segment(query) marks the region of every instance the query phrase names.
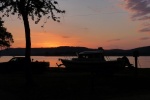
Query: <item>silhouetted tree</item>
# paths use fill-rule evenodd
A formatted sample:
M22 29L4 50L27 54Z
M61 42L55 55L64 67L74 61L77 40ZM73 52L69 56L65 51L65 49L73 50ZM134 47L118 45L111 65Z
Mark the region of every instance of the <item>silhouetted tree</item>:
M3 25L4 21L2 21L1 17L0 19L0 47L1 51L3 49L5 49L11 46L12 43L14 42L12 34L9 32L7 32L7 30Z
M65 11L63 10L58 9L56 6L58 3L57 1L53 0L0 0L0 10L3 14L2 17L6 17L5 16L9 17L10 14L14 15L17 14L20 19L22 18L23 19L25 31L26 45L25 55L26 59L27 62L31 62L31 57L30 59L31 51L31 44L30 31L30 27L28 18L31 17L32 20L36 22L34 23L37 24L43 16L47 15L48 20L50 18L51 18L55 21L58 21L59 23L59 17L56 17L55 14L58 13L65 13Z
M31 57L31 44L30 31L30 27L28 18L31 17L32 20L36 22L34 23L37 24L43 16L47 15L48 20L50 18L51 18L55 21L58 21L59 23L59 17L56 17L55 14L58 13L65 13L65 11L63 10L58 9L56 6L58 3L57 1L53 0L0 0L0 10L3 14L2 17L9 17L10 14L15 15L17 14L18 16L18 18L23 19L25 32L26 44L26 48L25 53L26 63L25 63L27 71L26 69L26 71L27 77L26 75L27 81L27 82L31 83L32 81L30 69L29 67L31 60L30 55Z

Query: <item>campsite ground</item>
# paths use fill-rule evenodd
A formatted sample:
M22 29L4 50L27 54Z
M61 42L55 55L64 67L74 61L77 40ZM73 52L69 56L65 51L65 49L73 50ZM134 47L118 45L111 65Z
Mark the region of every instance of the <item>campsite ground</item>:
M138 74L135 74L134 71L126 70L116 74L112 76L102 76L99 74L92 73L88 72L71 72L60 70L50 70L50 71L38 74L39 73L34 73L32 74L32 78L34 83L29 85L26 84L26 79L25 74L21 73L22 72L8 73L1 73L0 76L0 99L3 100L56 100L63 100L61 99L70 100L93 100L97 99L106 100L149 100L150 98L150 69L138 69Z

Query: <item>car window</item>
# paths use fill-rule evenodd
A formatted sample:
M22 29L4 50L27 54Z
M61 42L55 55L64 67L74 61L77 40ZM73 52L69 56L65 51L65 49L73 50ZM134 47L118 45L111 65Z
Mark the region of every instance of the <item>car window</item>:
M9 60L11 61L8 62L21 62L26 60L22 57L23 58L19 57L15 57Z

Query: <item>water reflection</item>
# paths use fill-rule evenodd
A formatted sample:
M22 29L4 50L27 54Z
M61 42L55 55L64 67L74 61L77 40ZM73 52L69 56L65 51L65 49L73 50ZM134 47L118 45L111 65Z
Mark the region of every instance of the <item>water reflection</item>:
M57 67L56 63L60 64L61 62L57 59L62 58L70 59L76 56L32 56L30 57L34 60L33 61L39 60L37 61L41 61L50 62L50 67ZM141 56L139 57L138 58L138 67L141 68L150 68L149 64L150 66L150 56ZM13 56L4 56L0 57L0 62L6 62L10 60ZM134 57L130 56L128 56L129 61L130 59L130 64L131 62L134 66L135 61L134 63ZM106 59L112 60L115 59L119 57L123 57L121 56L110 56Z

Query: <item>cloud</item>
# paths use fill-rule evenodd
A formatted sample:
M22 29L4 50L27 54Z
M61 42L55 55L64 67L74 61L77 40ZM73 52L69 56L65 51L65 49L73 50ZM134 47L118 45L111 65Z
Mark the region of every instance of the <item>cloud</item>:
M62 36L62 38L71 38L68 36Z
M140 29L139 32L150 32L150 23L146 22L147 23L143 23L143 28Z
M146 27L139 30L141 32L150 32L150 27Z
M137 19L140 20L150 20L150 16L144 16L144 17Z
M124 5L123 6L127 11L131 12L131 19L134 21L138 20L139 21L149 21L150 19L150 0L122 0L124 1ZM150 27L146 27L145 29L145 27L141 30L139 31L142 32L150 32Z
M149 40L150 38L150 37L143 37L138 40Z
M120 39L110 39L112 40L108 40L108 42L114 42L122 40Z
M149 4L150 6L150 1L148 0L124 0L125 4L126 5L124 5L127 10L132 12L133 13L131 17L133 20L142 20L149 19L150 17L149 13L150 15L150 8Z

